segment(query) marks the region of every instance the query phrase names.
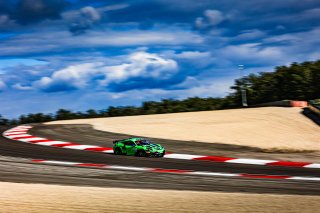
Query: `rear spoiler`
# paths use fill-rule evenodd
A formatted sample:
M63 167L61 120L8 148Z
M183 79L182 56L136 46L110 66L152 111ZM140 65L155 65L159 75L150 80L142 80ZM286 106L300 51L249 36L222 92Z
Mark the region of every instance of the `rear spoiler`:
M114 140L113 143L114 144L122 140Z

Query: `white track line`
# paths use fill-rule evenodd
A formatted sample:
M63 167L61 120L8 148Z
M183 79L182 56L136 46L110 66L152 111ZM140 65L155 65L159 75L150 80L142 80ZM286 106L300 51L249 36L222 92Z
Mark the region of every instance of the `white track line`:
M35 163L39 163L57 165L73 166L93 168L102 169L109 169L129 171L145 172L168 173L173 174L196 175L202 176L223 177L237 177L255 179L265 179L272 180L270 179L279 180L286 180L307 181L320 181L320 177L301 177L297 176L275 175L253 174L229 173L214 172L204 171L190 171L175 169L168 169L154 168L140 167L122 166L116 165L96 164L88 163L70 162L64 161L42 160L31 160Z

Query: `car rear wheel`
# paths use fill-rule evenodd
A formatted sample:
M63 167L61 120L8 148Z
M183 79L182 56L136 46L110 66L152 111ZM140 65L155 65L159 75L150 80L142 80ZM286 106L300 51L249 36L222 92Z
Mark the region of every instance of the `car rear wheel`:
M146 152L142 150L140 150L137 152L137 156L140 157L145 157L146 156Z
M120 148L116 148L114 151L115 154L118 155L122 155L122 152Z

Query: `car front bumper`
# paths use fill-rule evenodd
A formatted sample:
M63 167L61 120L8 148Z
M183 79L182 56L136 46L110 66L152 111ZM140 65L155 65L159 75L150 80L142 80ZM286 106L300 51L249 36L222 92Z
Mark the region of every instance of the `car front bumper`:
M165 155L165 151L161 151L163 152L148 152L146 153L148 157L163 157Z

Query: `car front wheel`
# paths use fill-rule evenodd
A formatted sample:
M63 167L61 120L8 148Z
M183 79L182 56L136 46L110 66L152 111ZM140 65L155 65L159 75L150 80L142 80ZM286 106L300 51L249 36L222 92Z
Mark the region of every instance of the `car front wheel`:
M120 148L116 148L114 151L115 154L118 155L122 155L122 152Z

